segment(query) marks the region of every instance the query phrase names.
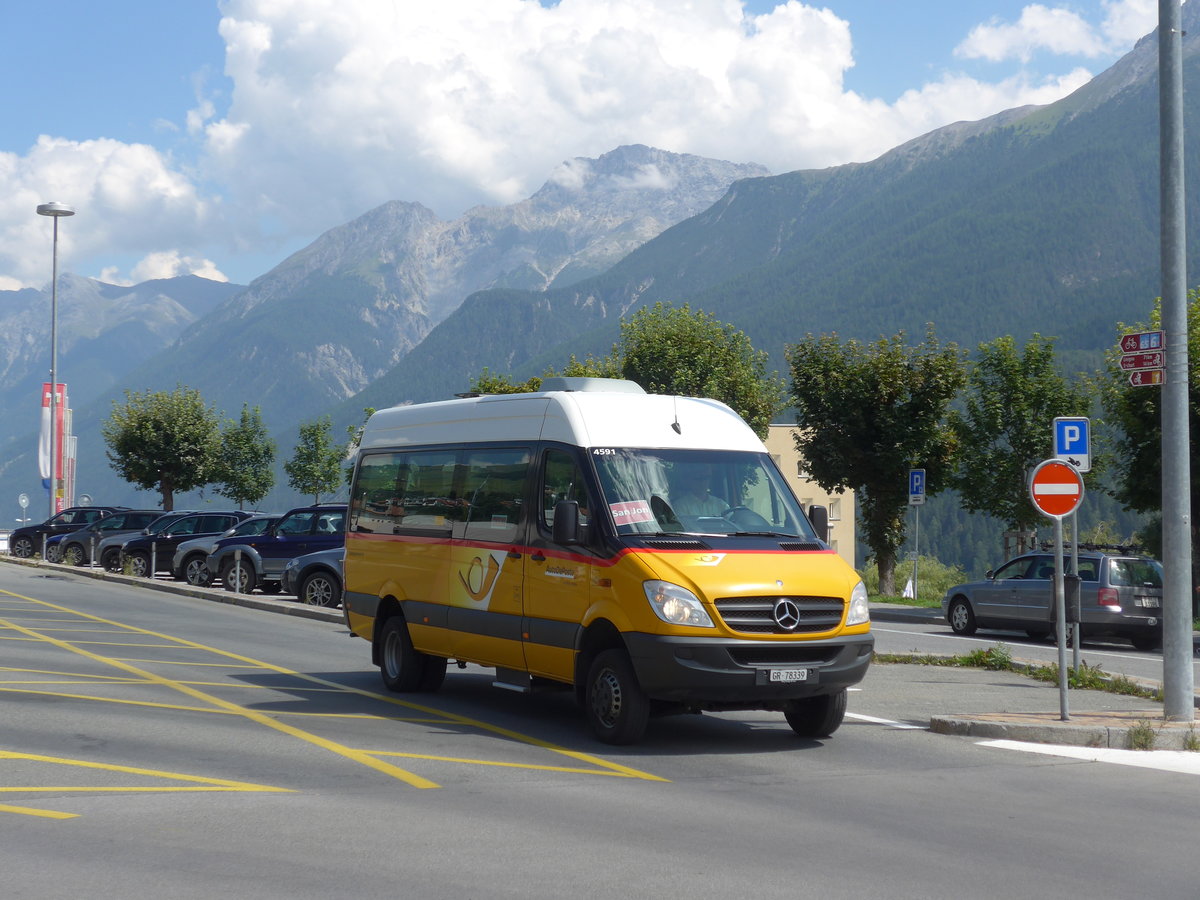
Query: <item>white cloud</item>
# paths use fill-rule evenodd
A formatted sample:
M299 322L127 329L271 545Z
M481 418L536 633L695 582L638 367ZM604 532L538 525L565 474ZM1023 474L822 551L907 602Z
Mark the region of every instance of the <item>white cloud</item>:
M107 138L80 142L42 136L26 155L0 154L0 271L23 286L44 284L50 280L53 224L35 213L38 204L55 199L74 207L77 215L61 220L59 230L60 270L74 269L74 261L98 254L145 253L146 249L162 243L167 234L172 241L199 241L212 218L210 206L187 176L172 168L169 160L149 145L121 143Z
M171 278L190 274L216 281L225 282L229 280L212 260L181 255L177 249L150 253L132 267L128 276L123 276L117 266L103 268L97 279L110 284L123 285L134 285L150 280Z
M891 104L847 90L843 77L854 64L851 25L816 0L780 2L766 15L753 15L737 0L563 0L548 7L535 0L442 0L438 3L380 3L376 0L221 0L227 86L208 97L197 74L195 103L170 138L180 150L197 149L197 163L187 166L148 145L42 137L24 156L0 153L0 271L3 284L44 284L49 274L48 222L31 213L38 203L57 198L79 210L62 228L64 267L77 271L85 258L117 278L152 272L220 272L208 258L250 247L261 253L271 237L295 245L388 199L417 200L449 218L478 203L506 203L530 195L548 175L566 187L590 175L559 164L578 156L596 156L627 142L766 166L776 172L869 160L910 138L959 119L977 119L1014 106L1054 101L1088 79L1082 68L1048 77L1008 69L989 82L960 73L938 73ZM1028 59L1034 52L1089 57L1111 52L1153 27L1155 0L1103 0L1104 21L1095 27L1061 4L1030 4L1013 25L994 20L975 28L957 50L964 59Z
M1149 32L1157 24L1157 3L1153 0L1104 0L1105 20L1100 26L1094 26L1073 10L1036 4L1025 6L1017 22L1007 23L997 18L975 27L955 50L957 56L970 59L983 59L994 62L1012 59L1028 62L1036 52L1045 51L1058 55L1096 58L1109 55Z

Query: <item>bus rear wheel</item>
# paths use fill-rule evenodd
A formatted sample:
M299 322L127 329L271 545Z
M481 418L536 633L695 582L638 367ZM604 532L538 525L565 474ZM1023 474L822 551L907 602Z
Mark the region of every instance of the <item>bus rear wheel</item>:
M429 656L418 651L413 646L406 621L402 615L394 615L387 619L380 635L380 668L382 680L389 691L405 693L418 691L433 692L439 689L445 677L447 659Z

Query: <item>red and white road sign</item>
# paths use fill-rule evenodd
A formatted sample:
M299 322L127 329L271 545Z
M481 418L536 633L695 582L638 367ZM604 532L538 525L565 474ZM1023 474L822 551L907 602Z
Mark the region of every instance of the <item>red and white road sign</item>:
M1074 512L1083 498L1084 490L1082 475L1073 466L1056 459L1049 459L1039 464L1034 470L1030 480L1030 491L1032 502L1041 513L1052 518L1061 518Z

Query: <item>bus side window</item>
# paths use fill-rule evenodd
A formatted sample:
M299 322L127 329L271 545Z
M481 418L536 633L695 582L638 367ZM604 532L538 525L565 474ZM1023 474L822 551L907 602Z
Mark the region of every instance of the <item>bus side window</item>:
M583 473L573 456L561 450L551 449L544 454L542 476L540 522L542 528L548 532L553 531L554 508L557 503L564 500L578 502L580 509L580 525L586 525L589 520L590 508Z

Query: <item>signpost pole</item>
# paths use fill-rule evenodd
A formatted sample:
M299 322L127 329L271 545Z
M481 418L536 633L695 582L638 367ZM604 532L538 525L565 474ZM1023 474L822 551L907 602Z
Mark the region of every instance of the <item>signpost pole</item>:
M1072 547L1070 573L1075 576L1079 575L1078 556L1079 542L1078 519L1078 509L1071 514L1071 529ZM1072 630L1072 669L1077 672L1080 666L1080 649L1082 622L1076 622Z
M919 595L918 590L918 572L919 550L919 527L920 505L916 505L915 510L914 544L913 577L913 599L916 600Z
M1162 490L1164 579L1163 592L1163 652L1164 716L1169 720L1191 722L1195 719L1192 632L1191 628L1192 608L1191 489L1189 433L1189 402L1185 190L1181 0L1159 0L1160 170L1162 291L1162 322L1167 363L1162 388Z
M1056 627L1056 634L1058 646L1059 666L1060 718L1063 722L1069 720L1067 665L1066 615L1065 606L1065 584L1063 568L1063 534L1062 517L1054 517L1055 560L1054 579Z

